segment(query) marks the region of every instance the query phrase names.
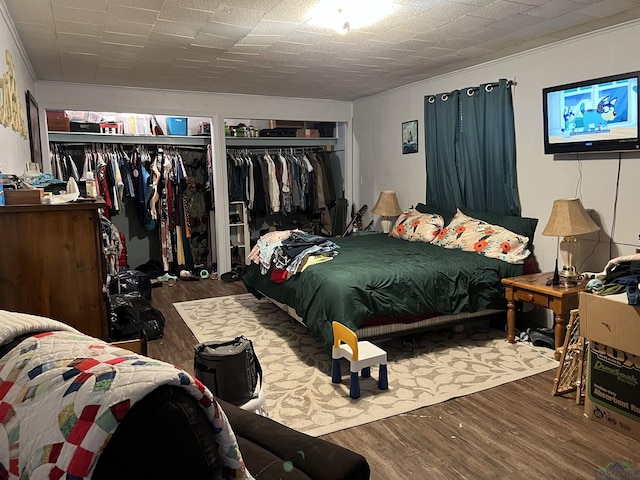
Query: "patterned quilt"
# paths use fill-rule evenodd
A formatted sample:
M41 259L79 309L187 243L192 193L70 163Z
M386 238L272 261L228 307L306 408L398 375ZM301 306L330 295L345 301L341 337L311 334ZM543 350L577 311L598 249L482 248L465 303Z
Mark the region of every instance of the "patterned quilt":
M80 333L67 325L45 318L0 310L0 345L6 344L21 334L46 331L27 338L0 359L0 479L58 478L77 479L90 478L100 453L127 412L137 402L160 385L176 385L184 388L199 402L213 425L220 459L229 478L253 479L246 469L233 432L223 411L206 387L186 372L172 365L133 353Z

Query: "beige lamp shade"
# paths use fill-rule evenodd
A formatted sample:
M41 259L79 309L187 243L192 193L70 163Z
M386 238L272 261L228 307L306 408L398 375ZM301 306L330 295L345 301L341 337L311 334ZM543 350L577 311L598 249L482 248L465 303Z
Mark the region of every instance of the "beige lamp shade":
M382 216L381 225L383 233L389 233L391 226L391 217L400 215L402 211L399 205L395 192L390 190L381 191L378 199L372 210L372 213Z
M579 198L570 198L555 200L552 209L551 215L542 235L549 236L563 237L562 241L559 245L560 252L564 262L563 270L559 272L559 276L565 279L576 279L580 276L575 264L579 249L578 242L576 236L590 233L598 231L599 227L591 218L584 208ZM554 282L558 276L556 260L556 272L554 275Z
M574 236L586 234L598 231L599 227L591 218L584 208L579 198L563 199L555 200L552 209L551 215L545 228L541 235L550 236Z
M401 215L402 211L399 205L395 192L390 190L383 190L380 194L378 199L372 210L372 213L382 216L396 216Z

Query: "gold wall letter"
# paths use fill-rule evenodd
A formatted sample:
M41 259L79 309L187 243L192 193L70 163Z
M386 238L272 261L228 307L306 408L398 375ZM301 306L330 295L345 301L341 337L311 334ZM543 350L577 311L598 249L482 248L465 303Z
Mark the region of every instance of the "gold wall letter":
M2 94L2 104L0 108L0 123L6 127L10 127L15 131L19 133L26 139L28 138L28 131L24 113L25 112L23 104L20 99L21 97L18 93L15 76L13 59L8 48L5 52L6 62L9 68L7 72L5 72L0 80L0 90Z

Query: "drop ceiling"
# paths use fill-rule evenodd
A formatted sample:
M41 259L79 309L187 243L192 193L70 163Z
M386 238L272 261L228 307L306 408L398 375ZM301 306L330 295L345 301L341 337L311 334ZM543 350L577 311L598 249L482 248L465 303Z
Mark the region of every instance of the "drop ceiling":
M212 92L315 98L350 101L494 59L640 18L640 0L395 0L392 15L373 25L343 35L309 24L309 14L317 0L4 0L38 80Z

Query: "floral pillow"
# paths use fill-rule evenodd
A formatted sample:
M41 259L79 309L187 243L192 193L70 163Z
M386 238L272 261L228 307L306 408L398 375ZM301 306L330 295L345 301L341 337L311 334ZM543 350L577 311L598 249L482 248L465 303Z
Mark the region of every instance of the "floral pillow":
M434 239L436 234L440 232L444 226L444 220L440 215L434 214L423 214L414 209L409 209L399 216L394 226L390 231L389 236L410 241L415 241L430 242Z
M503 227L467 216L458 209L450 223L439 232L431 243L446 248L458 248L465 251L476 252L487 257L494 258L513 264L522 264L529 255L528 243L529 238L510 231Z

